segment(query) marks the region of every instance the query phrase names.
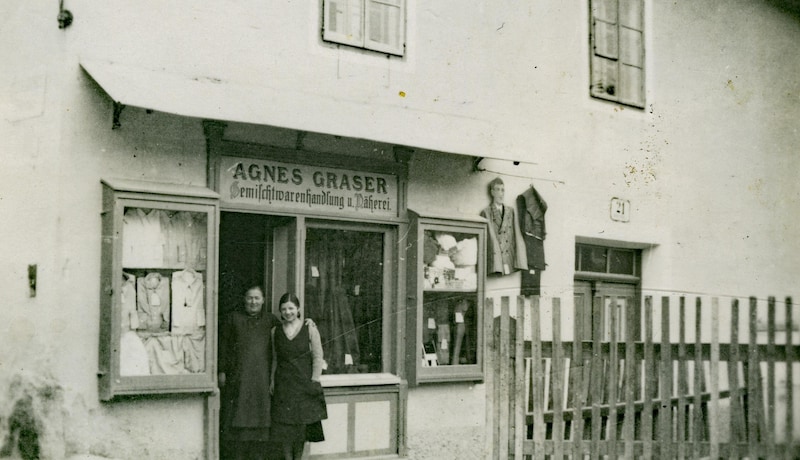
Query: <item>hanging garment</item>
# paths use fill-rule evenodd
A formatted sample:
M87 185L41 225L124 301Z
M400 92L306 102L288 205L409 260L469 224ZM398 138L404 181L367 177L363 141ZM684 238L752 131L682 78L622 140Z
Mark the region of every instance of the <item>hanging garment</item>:
M120 359L120 375L126 376L133 375L148 375L150 372L147 352L142 341L135 331L139 326L139 318L136 309L136 278L133 274L123 273L123 280L121 288L121 312Z
M135 330L139 328L139 318L136 309L136 278L133 274L123 273L123 281L121 287L121 329L123 333L130 330Z
M188 373L185 367L185 361L183 349L183 337L179 337L171 336L165 333L158 334L144 335L143 342L148 355L149 362L150 374L155 375L165 375L184 374Z
M190 269L173 272L171 284L172 306L171 310L172 314L171 329L173 335L186 335L195 334L200 328L205 326L204 289L202 274Z
M517 204L521 218L520 224L527 251L528 270L523 271L521 282L521 295L539 295L541 291L541 273L546 267L544 248L544 240L546 236L545 214L548 205L532 185L527 191L517 197Z
M528 265L524 242L516 220L514 209L504 205L499 208L492 205L481 211L480 215L488 220L488 273L509 274L514 271L527 269Z
M170 284L167 278L156 272L152 272L147 274L144 278L141 277L136 280L137 286L137 303L139 315L140 328L151 332L165 331L169 330L170 315Z
M162 211L158 210L148 210L140 208L128 208L123 217L123 267L164 267L164 234L161 227Z

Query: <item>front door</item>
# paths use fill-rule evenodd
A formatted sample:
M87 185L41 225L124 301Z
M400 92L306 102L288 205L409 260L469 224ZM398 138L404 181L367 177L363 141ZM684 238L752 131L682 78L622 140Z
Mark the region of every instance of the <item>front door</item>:
M616 308L617 318L616 336L619 341L624 340L626 318L630 315L634 315L633 324L639 324L640 314L636 300L636 284L587 280L576 280L574 286L574 300L577 313L576 318L579 340L591 341L595 332L604 341L610 340L610 311L613 304ZM599 318L593 317L593 298L602 298L602 307Z

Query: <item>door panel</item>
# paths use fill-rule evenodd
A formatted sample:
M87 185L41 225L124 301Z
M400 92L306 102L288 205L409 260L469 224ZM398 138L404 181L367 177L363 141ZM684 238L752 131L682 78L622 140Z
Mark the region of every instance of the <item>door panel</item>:
M595 281L575 281L574 288L574 301L577 312L576 317L576 328L580 340L592 340L593 324L597 323L602 328L598 331L603 341L610 339L610 310L614 304L617 314L617 340L624 341L626 320L628 315L634 315L634 324L638 324L639 312L635 296L636 286L632 284ZM592 306L594 297L603 297L603 307L599 321L593 321Z

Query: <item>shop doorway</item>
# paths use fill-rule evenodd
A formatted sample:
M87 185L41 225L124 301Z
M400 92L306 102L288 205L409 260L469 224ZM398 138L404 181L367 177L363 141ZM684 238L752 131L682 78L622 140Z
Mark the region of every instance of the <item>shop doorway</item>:
M233 384L233 375L228 371L227 386L220 376L219 446L221 459L250 457L250 454L242 454L243 449L262 450L266 436L262 430L255 429L245 436L238 430L236 445L230 443L225 431L236 417L242 417L250 421L254 419L259 427L264 424L256 414L264 409L269 397L253 389L260 387L258 382L264 382L269 371L266 366L249 366L255 362L266 362L266 346L254 345L269 334L269 322L258 320L248 324L249 332L245 341L253 352L249 361L245 360L226 346L222 336L224 324L231 320L233 312L243 309L245 293L252 286L260 286L264 292L262 315L269 315L277 311L276 299L285 292L295 292L296 265L294 256L296 252L297 219L293 217L224 212L220 216L219 251L218 331L220 331L217 370L229 370L247 365L247 381L256 383L242 387ZM258 409L247 412L240 400L247 394L245 404Z

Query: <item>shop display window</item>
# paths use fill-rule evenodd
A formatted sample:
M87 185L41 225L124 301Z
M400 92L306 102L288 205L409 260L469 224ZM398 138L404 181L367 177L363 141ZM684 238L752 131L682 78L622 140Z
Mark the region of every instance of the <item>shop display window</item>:
M316 227L312 225L306 230L305 253L305 287L304 294L305 314L316 322L321 338L325 363L323 374L360 374L385 372L384 360L387 351L384 345L385 283L387 276L385 232L351 229Z
M485 269L485 222L477 218L466 220L427 217L412 213L410 236L415 238L409 246L409 297L414 300L414 305L409 305L409 330L417 332L410 335L415 339L408 345L416 352L408 354L416 358L407 364L412 381L420 382L435 381L478 380L482 379L482 349L483 285Z
M211 293L216 280L211 262L214 258L213 246L217 207L211 191L197 188L186 188L181 195L167 195L154 183L108 183L105 188L103 220L103 272L101 300L100 389L103 400L124 394L196 391L211 390L214 384L212 364L215 305ZM179 193L173 186L168 191Z

